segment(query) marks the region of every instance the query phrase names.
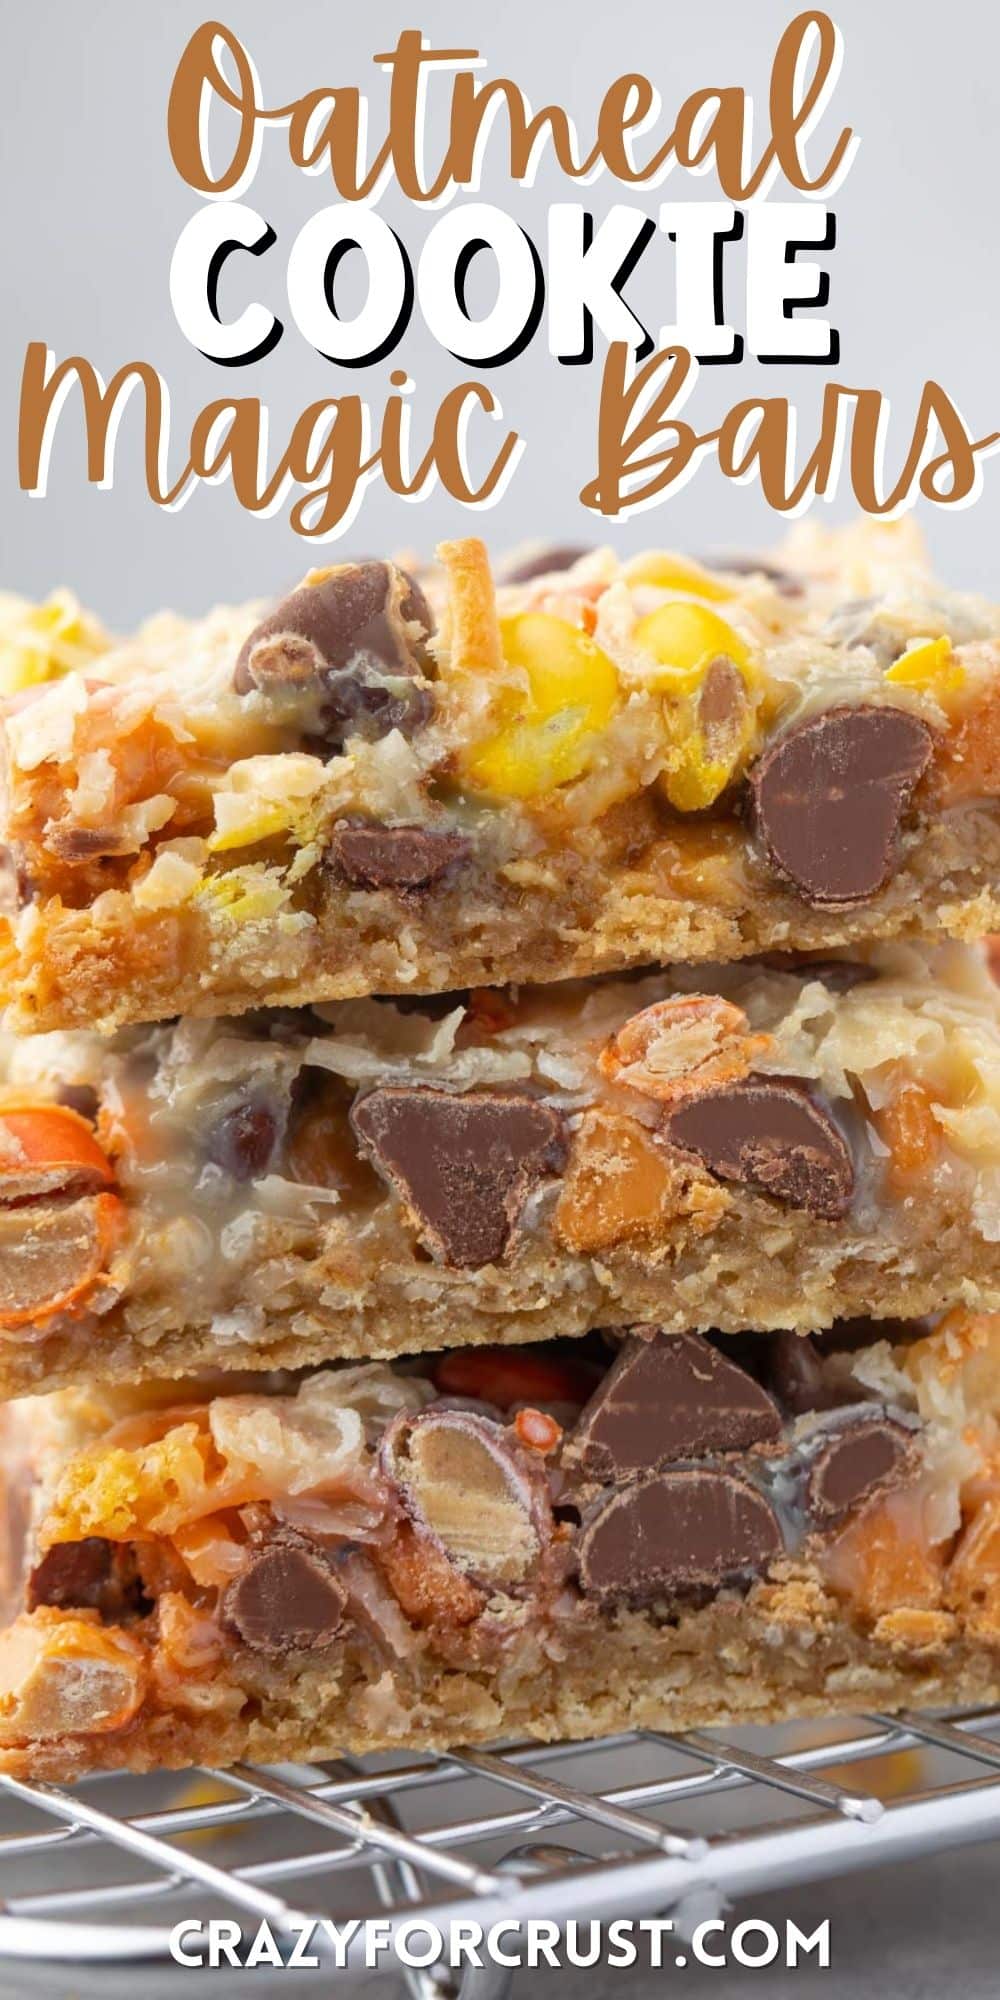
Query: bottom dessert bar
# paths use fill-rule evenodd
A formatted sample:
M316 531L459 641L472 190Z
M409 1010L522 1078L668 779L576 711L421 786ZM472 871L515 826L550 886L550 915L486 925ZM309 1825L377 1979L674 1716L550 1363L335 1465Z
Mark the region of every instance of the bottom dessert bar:
M6 1410L8 1624L0 1637L0 1769L65 1782L91 1770L291 1759L400 1748L431 1749L498 1737L571 1738L629 1729L761 1721L835 1710L996 1700L1000 1693L1000 1322L955 1310L932 1326L844 1325L825 1335L708 1338L653 1330L529 1348L460 1350L417 1362L327 1368L304 1376L175 1384L105 1397L70 1391Z

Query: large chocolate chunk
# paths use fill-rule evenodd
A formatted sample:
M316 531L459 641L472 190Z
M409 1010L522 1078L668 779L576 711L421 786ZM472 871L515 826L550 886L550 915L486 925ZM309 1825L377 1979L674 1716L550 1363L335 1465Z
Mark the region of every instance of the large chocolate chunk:
M246 1568L226 1590L222 1604L222 1616L250 1649L275 1658L294 1651L324 1649L335 1640L343 1619L346 1594L329 1563L304 1537L279 1535L253 1550Z
M437 884L453 866L471 853L472 842L464 835L451 830L377 824L345 826L334 831L328 853L339 874L353 886L369 889L388 889L408 894Z
M807 1505L815 1524L824 1527L838 1526L848 1514L871 1498L876 1491L897 1480L912 1463L913 1439L908 1430L886 1418L855 1422L834 1432L812 1461L807 1484Z
M328 751L338 750L350 734L378 738L396 727L410 734L430 717L433 698L418 677L431 669L426 644L434 622L426 599L415 581L393 564L371 561L344 565L291 594L251 633L238 655L233 686L241 696L255 691L267 696L279 717L300 726L304 739L320 741Z
M850 1150L833 1120L799 1080L776 1077L754 1077L705 1092L682 1102L665 1116L664 1129L672 1144L699 1157L711 1172L724 1179L754 1187L794 1207L803 1208L824 1219L837 1219L845 1214L853 1194L854 1176Z
M754 823L771 864L813 905L847 905L868 899L884 886L896 869L900 822L914 788L930 761L933 744L928 725L909 712L889 707L837 708L812 717L790 729L761 757L749 775Z
M632 1335L582 1413L568 1447L568 1456L589 1476L602 1482L619 1481L659 1468L672 1460L747 1449L780 1436L781 1420L774 1401L754 1378L698 1335L657 1333L652 1339Z
M581 1530L578 1548L579 1578L584 1593L606 1606L622 1604L638 1608L660 1599L701 1599L728 1584L749 1580L783 1552L783 1541L777 1516L765 1496L747 1481L722 1470L697 1468L670 1472L614 1493Z
M524 1093L472 1091L460 1096L437 1089L399 1085L374 1089L352 1107L352 1125L376 1164L415 1213L422 1233L438 1256L452 1266L474 1268L501 1259L531 1188L545 1175L562 1167L566 1149L562 1118L555 1108Z

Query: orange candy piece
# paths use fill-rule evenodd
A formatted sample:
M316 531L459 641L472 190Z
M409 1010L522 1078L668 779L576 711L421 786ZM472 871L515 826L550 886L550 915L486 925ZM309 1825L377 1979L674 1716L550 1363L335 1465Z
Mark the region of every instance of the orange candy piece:
M942 1133L932 1110L932 1101L925 1089L914 1081L903 1084L893 1100L873 1114L873 1120L880 1137L889 1149L890 1159L887 1170L890 1186L895 1193L911 1193L915 1179L928 1171L940 1152Z
M851 1600L856 1610L873 1621L900 1608L936 1609L941 1601L945 1552L928 1543L920 1532L919 1511L890 1499L871 1505L831 1543L823 1564L830 1585Z
M30 1104L11 1103L0 1107L0 1203L25 1201L56 1193L89 1194L114 1185L114 1171L88 1120L69 1107L45 1102Z

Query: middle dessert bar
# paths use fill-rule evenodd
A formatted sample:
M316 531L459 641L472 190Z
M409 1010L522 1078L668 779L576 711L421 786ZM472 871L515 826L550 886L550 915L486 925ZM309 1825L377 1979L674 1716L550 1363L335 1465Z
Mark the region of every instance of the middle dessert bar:
M515 1342L649 1319L669 1329L814 1329L862 1312L912 1317L960 1300L979 1311L1000 1309L1000 995L978 950L879 946L866 959L676 970L583 985L469 993L413 1004L361 999L320 1008L131 1030L112 1043L87 1035L37 1037L10 1047L0 1118L0 1395L20 1394L80 1378L119 1381L219 1366L259 1369L489 1342Z

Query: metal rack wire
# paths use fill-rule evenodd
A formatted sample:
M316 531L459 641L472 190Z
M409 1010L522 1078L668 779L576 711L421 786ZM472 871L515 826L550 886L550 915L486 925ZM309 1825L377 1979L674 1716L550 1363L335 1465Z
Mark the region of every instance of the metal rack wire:
M241 1914L251 1928L266 1918L277 1936L318 1917L383 1916L394 1929L419 1917L439 1926L470 1917L486 1926L504 1917L653 1916L700 1906L1000 1835L1000 1711L941 1718L877 1715L793 1729L630 1736L582 1745L513 1745L501 1752L459 1748L441 1759L370 1759L275 1771L248 1768L156 1779L103 1778L70 1790L0 1778L0 1958L105 1963L165 1957L177 1917ZM469 1967L458 1977L411 1972L409 1987L417 1995L499 1996L504 1975Z

